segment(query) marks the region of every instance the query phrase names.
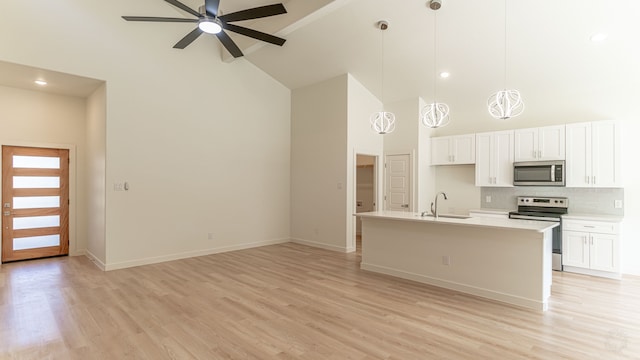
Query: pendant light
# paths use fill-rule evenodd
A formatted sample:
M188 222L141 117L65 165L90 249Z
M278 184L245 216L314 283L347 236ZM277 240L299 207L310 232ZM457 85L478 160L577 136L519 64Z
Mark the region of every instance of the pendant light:
M445 126L450 123L449 112L449 108L447 104L437 102L437 78L436 74L437 70L437 16L435 11L441 8L441 0L431 0L430 7L434 12L434 52L434 102L423 107L420 114L420 119L423 125L429 128L437 128Z
M504 84L505 86L504 90L499 91L490 96L488 100L488 110L491 116L497 119L508 119L520 115L524 109L524 105L519 91L514 89L506 90L507 76L506 77L507 70L507 0L505 0L504 9L505 16L504 25Z
M379 29L382 31L381 64L381 72L382 76L381 85L381 91L382 111L376 112L371 115L370 118L371 129L377 133L382 135L390 133L395 130L395 116L393 113L384 111L384 31L388 29L389 23L384 20L380 20L377 24Z

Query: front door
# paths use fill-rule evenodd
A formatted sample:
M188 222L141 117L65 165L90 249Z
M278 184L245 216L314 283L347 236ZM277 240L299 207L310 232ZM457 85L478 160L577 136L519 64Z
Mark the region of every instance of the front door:
M65 149L57 149L3 146L2 153L2 262L48 257L68 254L69 244L68 225L69 215L69 151Z
M411 188L410 179L410 157L407 153L400 155L390 155L386 156L386 206L387 210L406 211L410 211Z

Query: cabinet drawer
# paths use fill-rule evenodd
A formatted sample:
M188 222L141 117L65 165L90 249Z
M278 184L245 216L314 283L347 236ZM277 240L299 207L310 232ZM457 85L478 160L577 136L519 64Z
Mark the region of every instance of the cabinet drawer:
M595 233L612 234L618 234L618 223L601 221L574 220L565 220L562 222L563 230L572 231L579 231Z

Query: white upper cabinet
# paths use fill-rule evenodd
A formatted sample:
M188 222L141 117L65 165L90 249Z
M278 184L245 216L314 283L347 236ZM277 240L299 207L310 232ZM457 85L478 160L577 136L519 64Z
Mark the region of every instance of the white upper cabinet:
M522 129L515 130L515 162L526 161L565 160L565 125L560 126L552 126L536 128Z
M439 137L431 138L431 165L445 165L468 164L473 164L476 162L475 157L475 134Z
M601 121L597 122L570 124L566 125L566 187L622 187L621 170L621 130L620 123L616 121Z
M513 187L514 140L514 131L501 131L476 134L476 186L491 187Z

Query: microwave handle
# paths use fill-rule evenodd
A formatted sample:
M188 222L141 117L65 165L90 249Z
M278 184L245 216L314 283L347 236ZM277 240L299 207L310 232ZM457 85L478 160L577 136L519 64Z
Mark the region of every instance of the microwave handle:
M550 175L551 179L550 179L552 182L555 181L555 166L557 165L551 165L551 173Z

